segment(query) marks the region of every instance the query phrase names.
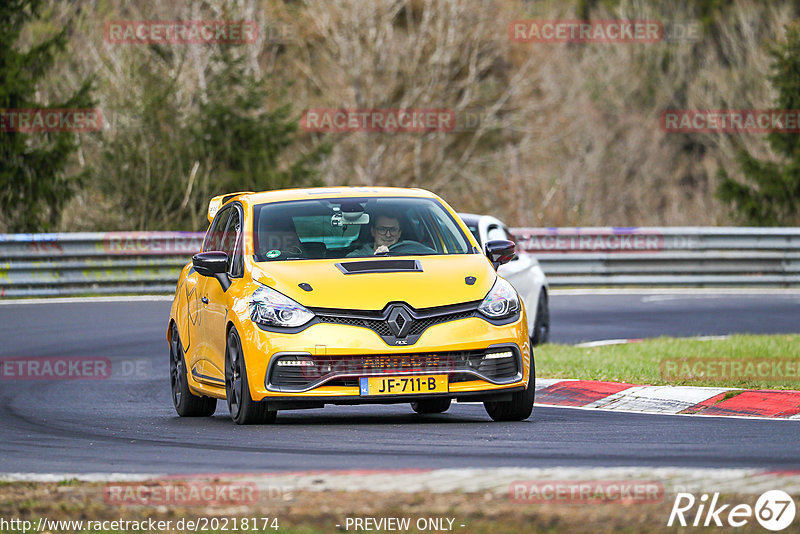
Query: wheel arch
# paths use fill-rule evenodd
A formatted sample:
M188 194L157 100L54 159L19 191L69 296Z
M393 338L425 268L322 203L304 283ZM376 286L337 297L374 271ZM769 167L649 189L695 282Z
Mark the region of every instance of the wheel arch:
M173 328L177 331L177 323L174 318L175 317L170 317L168 325L166 334L166 338L170 347L172 342ZM180 333L179 336L180 341Z

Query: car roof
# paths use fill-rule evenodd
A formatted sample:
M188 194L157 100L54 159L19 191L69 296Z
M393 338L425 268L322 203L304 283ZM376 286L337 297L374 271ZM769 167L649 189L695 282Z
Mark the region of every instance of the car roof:
M233 201L239 201L249 206L267 203L320 198L337 198L368 197L375 198L398 197L439 198L434 193L420 188L374 187L355 186L342 186L336 187L300 188L256 192L246 191L219 195L214 197L209 201L208 214L209 223L221 208Z
M412 197L435 198L434 194L426 190L413 188L377 187L351 187L329 187L286 189L242 194L238 198L242 200L246 200L254 204L293 200L300 200L318 198L343 198L356 196L361 197Z

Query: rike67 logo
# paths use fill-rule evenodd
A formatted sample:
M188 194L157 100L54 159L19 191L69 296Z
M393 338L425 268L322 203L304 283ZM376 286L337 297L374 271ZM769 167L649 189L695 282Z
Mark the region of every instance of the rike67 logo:
M725 527L742 527L754 518L763 528L776 532L783 530L790 526L795 518L796 506L792 497L784 491L778 490L771 490L762 494L758 499L754 507L747 504L739 504L735 505L719 503L719 493L714 493L710 500L708 494L702 494L698 501L692 493L678 493L666 526L672 526L677 521L680 526Z

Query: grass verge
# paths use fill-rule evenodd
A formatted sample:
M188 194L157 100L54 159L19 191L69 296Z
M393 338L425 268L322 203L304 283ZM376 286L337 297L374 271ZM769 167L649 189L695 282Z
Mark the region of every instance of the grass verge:
M536 373L538 378L573 378L632 383L636 384L710 386L750 389L800 389L800 335L734 335L725 339L704 340L695 338L676 338L662 337L634 343L585 348L566 345L546 344L535 349Z

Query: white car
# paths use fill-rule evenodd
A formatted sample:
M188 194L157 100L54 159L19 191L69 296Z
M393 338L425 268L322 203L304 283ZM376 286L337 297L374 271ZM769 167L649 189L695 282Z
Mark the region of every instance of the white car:
M523 300L527 313L529 335L533 346L548 342L550 330L549 297L549 289L545 275L535 257L527 253L518 251L514 259L498 268L498 273L512 284ZM460 217L484 249L487 242L494 240L515 240L505 224L497 218L491 216L460 213Z

